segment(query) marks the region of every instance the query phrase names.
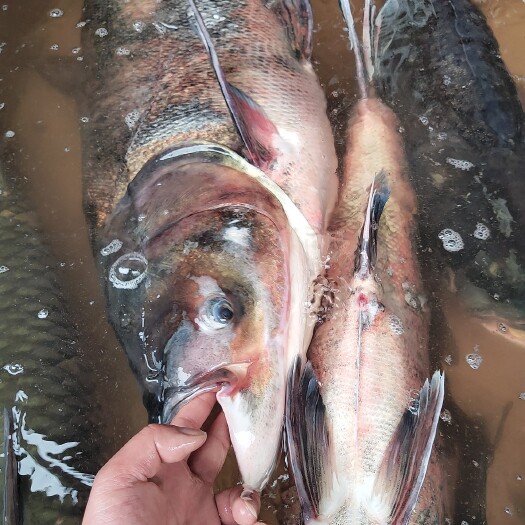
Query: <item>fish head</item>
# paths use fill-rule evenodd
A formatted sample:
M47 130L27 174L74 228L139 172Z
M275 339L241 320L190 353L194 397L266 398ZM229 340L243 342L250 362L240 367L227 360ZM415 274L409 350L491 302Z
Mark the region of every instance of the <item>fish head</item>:
M145 401L151 419L168 423L185 403L203 392L214 391L224 411L245 487L251 490L261 490L271 474L280 445L284 408L288 354L304 347L300 326L293 338L290 333L291 312L295 312L290 276L291 263L299 259L290 253L298 251L297 242L279 200L236 167L201 153L151 162L136 178L109 223L105 238L123 243L118 252L100 257L107 271L107 290L110 317L145 393ZM300 274L301 264L294 269Z

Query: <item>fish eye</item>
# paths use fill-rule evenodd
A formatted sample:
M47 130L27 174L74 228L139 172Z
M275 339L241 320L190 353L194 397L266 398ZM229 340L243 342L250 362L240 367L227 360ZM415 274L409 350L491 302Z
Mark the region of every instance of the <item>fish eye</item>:
M217 297L210 299L208 299L201 310L200 320L204 326L209 329L214 329L214 330L223 328L229 324L234 318L234 312L232 304L224 297Z

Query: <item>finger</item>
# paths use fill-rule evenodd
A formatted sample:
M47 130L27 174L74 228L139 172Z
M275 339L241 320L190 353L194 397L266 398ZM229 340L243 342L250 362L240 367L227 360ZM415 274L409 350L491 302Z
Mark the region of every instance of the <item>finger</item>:
M220 471L225 461L230 445L230 438L224 413L221 412L208 431L206 443L192 455L188 463L192 471L206 483L213 483Z
M172 425L199 429L206 420L212 409L216 401L216 392L208 392L198 396L180 409L171 422Z
M216 504L222 525L253 525L258 524L257 518L260 508L260 496L256 493L250 493L243 496L243 487L239 486L224 491L216 495Z
M101 470L97 476L98 479L110 477L114 480L129 483L140 481L146 481L156 475L163 463L173 463L181 461L187 458L191 452L202 446L206 439L206 433L198 430L165 425L155 425L151 424L144 428L116 453L113 457Z

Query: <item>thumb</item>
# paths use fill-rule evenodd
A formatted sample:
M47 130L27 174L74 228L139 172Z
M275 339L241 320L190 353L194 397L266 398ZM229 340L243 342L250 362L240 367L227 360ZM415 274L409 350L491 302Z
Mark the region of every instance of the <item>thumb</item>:
M159 425L151 424L144 428L119 450L99 472L95 480L95 484L98 478L110 477L116 481L130 483L147 480L154 477L159 471L162 463L174 463L184 460L194 451L204 444L207 434L200 430L169 425Z

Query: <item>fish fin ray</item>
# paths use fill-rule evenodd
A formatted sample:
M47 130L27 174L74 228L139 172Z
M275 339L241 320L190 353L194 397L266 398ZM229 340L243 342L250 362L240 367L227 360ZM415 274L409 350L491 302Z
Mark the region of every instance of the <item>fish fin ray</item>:
M358 87L359 87L360 97L364 99L368 97L368 86L363 58L362 47L357 35L354 21L350 4L350 0L339 0L340 7L347 27L351 46L354 52L356 64Z
M390 194L390 189L388 185L385 172L382 171L375 176L371 188L363 226L356 252L355 265L355 272L364 277L374 268L377 256L377 235L380 218Z
M238 134L245 148L248 160L259 167L263 167L270 163L274 157L273 153L269 145L273 135L279 132L263 111L251 98L228 82L221 66L212 40L207 30L202 17L193 0L188 0L196 22L196 30L206 50L226 104Z
M301 358L297 357L289 373L288 382L286 410L286 434L288 454L298 493L305 522L319 516L321 499L326 496L332 489L332 479L330 475L332 468L329 433L326 410L320 393L319 386L311 364L309 360L301 371Z
M313 30L313 15L310 0L280 0L275 3L272 9L282 22L292 47L298 58L310 60L312 52Z
M403 415L394 435L391 440L377 475L373 491L373 497L383 502L390 510L390 516L388 522L392 525L406 525L409 521L411 514L415 507L424 479L430 458L432 448L436 433L444 395L444 374L437 371L433 374L430 384L427 378L419 394L416 406L409 407Z

